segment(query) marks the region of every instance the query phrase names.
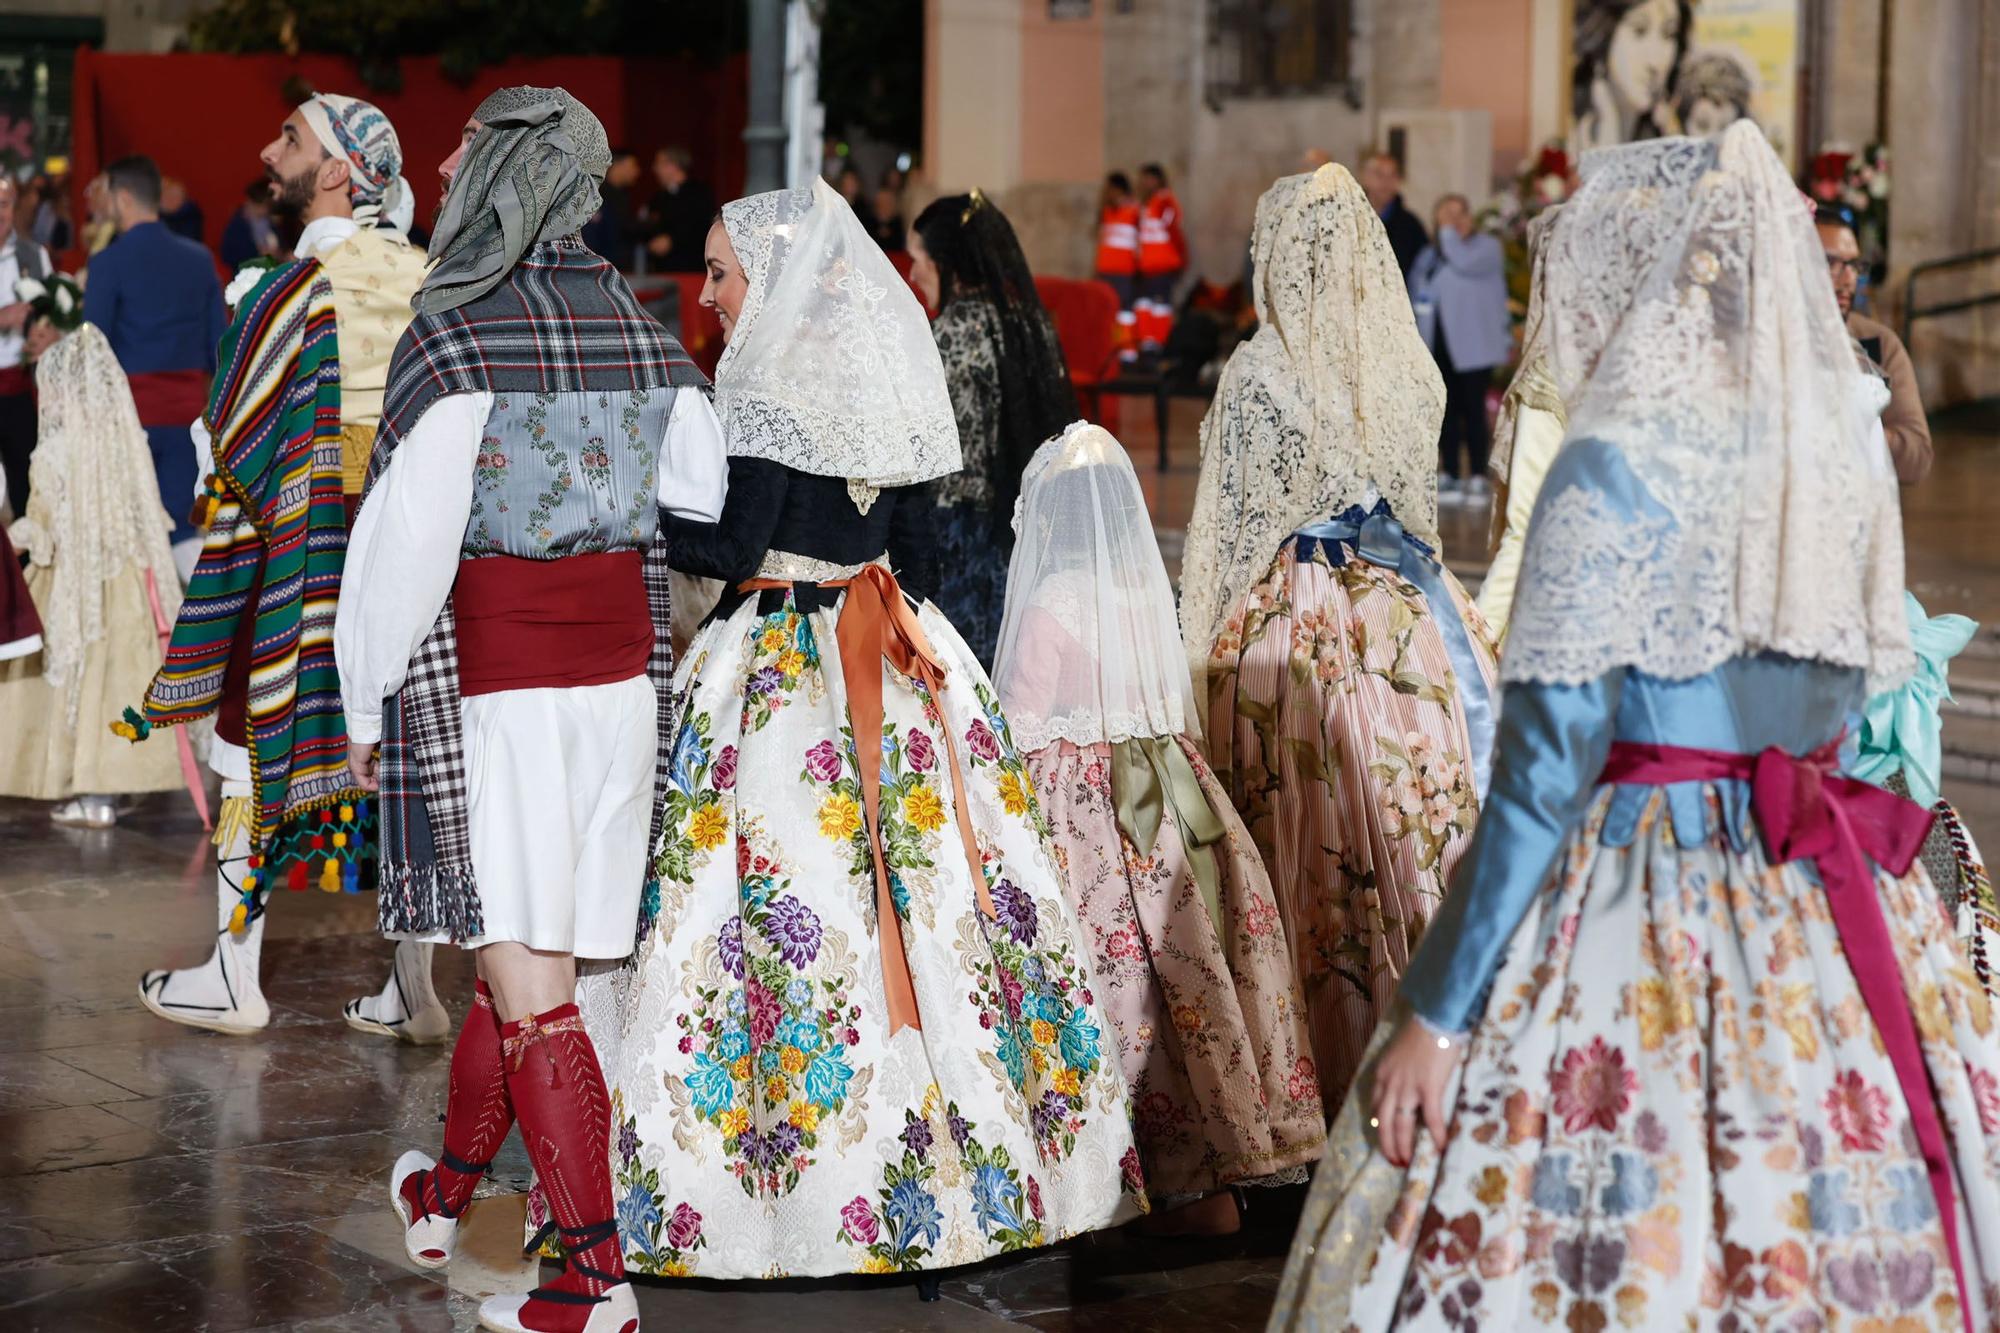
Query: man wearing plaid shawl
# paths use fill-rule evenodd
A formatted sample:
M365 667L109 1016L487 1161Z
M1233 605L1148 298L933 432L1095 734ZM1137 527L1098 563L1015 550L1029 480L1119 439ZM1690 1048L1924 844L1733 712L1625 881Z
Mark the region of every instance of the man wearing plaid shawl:
M239 1035L260 1031L270 1018L259 980L264 909L274 888L359 892L369 880L373 823L369 804L345 772L345 736L329 629L340 590L349 492L355 499L379 418L389 352L411 319L410 302L423 275L423 254L382 222L386 207L407 190L398 138L380 109L358 99L324 93L295 109L260 156L275 197L299 214L305 226L290 263L245 270L230 287L235 314L223 338L209 401L193 432L209 473L198 490L195 518L209 530L165 662L139 713L121 725L136 739L152 727L217 717L209 764L222 778L215 949L201 967L146 973L139 990L148 1009L169 1020ZM429 950L416 943L400 950L382 994L348 1004L347 1021L364 1031L441 1042L451 1022L431 987Z
M442 172L451 178L413 324L395 353L335 634L354 781L378 792L382 820L381 919L386 934L476 949L478 995L457 1037L440 1159L412 1150L396 1164L390 1184L412 1262L434 1268L449 1261L459 1215L510 1126L517 1120L571 1260L563 1277L531 1294L494 1298L480 1312L487 1329L632 1330L638 1321L613 1218L608 1162L609 1100L596 1056L574 1006L575 959L621 959L632 950L670 739L670 611L658 528L661 509L709 523L720 517L727 467L705 380L675 341L639 307L619 273L578 239L611 158L602 125L562 89L512 88L483 101Z

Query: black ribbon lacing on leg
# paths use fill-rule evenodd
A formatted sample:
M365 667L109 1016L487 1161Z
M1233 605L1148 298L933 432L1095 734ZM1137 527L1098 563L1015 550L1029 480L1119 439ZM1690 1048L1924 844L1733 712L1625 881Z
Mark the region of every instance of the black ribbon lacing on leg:
M557 1236L567 1270L586 1278L612 1285L623 1283L627 1279L621 1274L611 1274L582 1263L576 1256L618 1236L616 1221L607 1220L577 1228L563 1227L552 1221L540 1228L523 1249L523 1255L533 1255L552 1236ZM593 1305L606 1302L609 1297L542 1286L533 1291L532 1298L558 1304Z

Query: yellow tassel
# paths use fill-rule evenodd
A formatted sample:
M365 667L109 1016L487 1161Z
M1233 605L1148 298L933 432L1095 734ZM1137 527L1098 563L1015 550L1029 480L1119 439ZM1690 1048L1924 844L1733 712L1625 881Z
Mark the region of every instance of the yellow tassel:
M247 924L247 907L240 902L233 908L230 920L230 929L234 934L243 932Z
M332 893L340 891L339 863L331 858L324 862L320 883L321 890Z
M258 875L254 872L246 872L243 877L242 884L242 889L246 892L253 891L258 882Z
M343 849L347 846L348 840L348 835L344 832L336 832L332 837L333 846L337 849Z
M344 804L339 807L339 817L342 822L351 822L354 818L354 807L349 804ZM342 845L337 842L336 845Z

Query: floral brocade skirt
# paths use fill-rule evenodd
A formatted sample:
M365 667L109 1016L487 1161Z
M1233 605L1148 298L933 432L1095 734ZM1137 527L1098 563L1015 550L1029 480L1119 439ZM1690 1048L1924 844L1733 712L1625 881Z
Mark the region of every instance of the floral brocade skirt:
M1339 1103L1469 840L1478 810L1458 685L1442 635L1423 592L1391 571L1356 559L1335 567L1322 555L1300 563L1288 541L1266 576L1231 610L1209 658L1207 713L1211 758L1269 871L1295 961L1326 1107ZM1443 573L1491 688L1496 677L1484 621L1449 572Z
M1324 1115L1292 963L1269 879L1225 793L1191 743L1175 737L1226 832L1212 848L1221 921L1212 920L1170 803L1165 803L1155 845L1143 856L1120 829L1106 743L1082 747L1058 741L1027 758L1099 978L1099 999L1114 1030L1135 1109L1135 1126L1148 1188L1156 1198L1208 1192L1238 1182L1299 1180L1324 1149Z
M938 698L885 665L880 799L882 848L922 1027L889 1030L874 870L836 636L837 606L802 615L788 593L765 593L701 630L677 676L684 705L656 870L660 886L631 966L583 979L578 996L614 1099L610 1162L627 1266L642 1274L734 1279L931 1270L1043 1245L1127 1219L1146 1207L1125 1086L1095 993L1087 949L1062 891L1046 825L987 678L934 607L921 609L922 627L947 670ZM947 736L958 756L992 918L981 910L956 812Z
M1336 1121L1292 1250L1271 1328L1303 1330L1502 1330L1534 1325L1587 1329L1953 1330L1965 1327L1941 1222L1902 1091L1847 962L1817 879L1803 863L1771 867L1755 838L1740 852L1721 837L1693 849L1677 846L1663 798L1655 796L1630 847L1599 845L1608 798L1603 792L1517 931L1462 1059L1442 1153L1424 1136L1408 1171L1393 1168L1369 1139L1366 1068ZM2000 1329L2000 1039L1993 1010L1923 872L1876 880L1950 1147L1962 1260L1978 1333Z

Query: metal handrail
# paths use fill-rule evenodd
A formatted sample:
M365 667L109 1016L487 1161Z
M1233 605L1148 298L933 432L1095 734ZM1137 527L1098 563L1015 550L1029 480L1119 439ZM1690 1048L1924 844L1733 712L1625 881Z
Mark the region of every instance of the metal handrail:
M1964 267L2000 258L2000 245L1920 263L1912 267L1906 277L1900 332L1905 345L1910 343L1912 326L1918 318L1948 314L2000 302L2000 290L1921 307L1915 304L1916 283L1920 276L1950 268Z

